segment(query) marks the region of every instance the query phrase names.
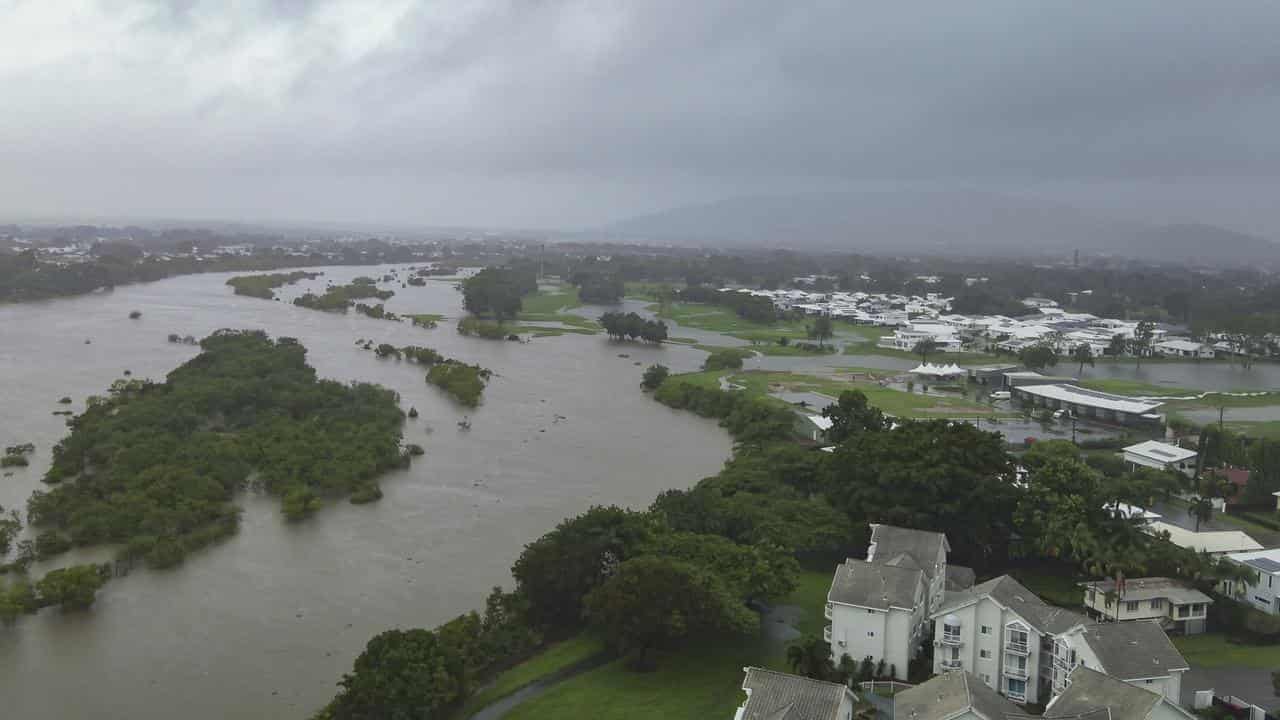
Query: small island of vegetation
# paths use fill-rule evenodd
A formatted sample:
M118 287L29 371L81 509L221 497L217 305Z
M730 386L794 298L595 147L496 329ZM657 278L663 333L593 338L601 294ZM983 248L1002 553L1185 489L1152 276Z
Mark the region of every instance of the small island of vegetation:
M346 384L317 378L314 369L305 362L306 349L291 337L273 340L260 331L221 330L201 341L202 353L170 373L164 383L136 380L116 380L106 397L89 398L86 411L70 421L72 432L54 448L52 465L43 479L53 488L32 493L27 513L32 525L65 537L74 546L121 543L120 560L127 563L140 559L155 567L175 566L190 551L236 532L240 510L231 502L235 492L251 484L281 499L284 517L294 521L314 512L325 498L375 496L377 475L409 461L400 444L402 417L395 392L367 383Z
M294 272L239 276L230 278L226 284L233 287L235 294L270 300L275 298L274 289L287 284L292 284L304 279L313 279L319 277L323 273L300 271Z
M374 351L379 358L394 357L398 359L402 358L430 368L426 377L427 382L442 389L463 405L474 407L478 405L485 386L492 374L488 369L443 356L433 349L419 346L396 347L385 343L377 346ZM416 415L416 411L411 411L411 417Z
M350 284L329 287L324 294L318 295L309 292L294 300L293 305L318 310L344 313L359 299L375 298L379 300L386 300L393 296L395 292L388 290L378 290L375 279L363 276L355 278Z

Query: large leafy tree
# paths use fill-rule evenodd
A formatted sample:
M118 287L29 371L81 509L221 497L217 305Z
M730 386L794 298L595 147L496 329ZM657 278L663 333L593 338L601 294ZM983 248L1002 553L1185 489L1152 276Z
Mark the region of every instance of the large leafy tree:
M645 669L654 666L653 651L675 647L692 637L717 633L745 633L758 628L758 619L716 573L688 562L655 556L641 556L622 563L615 574L588 595L586 605L588 616L593 624L602 629L610 645L619 652L630 655L632 668Z
M94 603L97 590L103 586L109 576L109 569L105 566L90 565L86 564L63 568L51 571L37 582L35 588L40 598L41 604L46 606L57 605L64 610L86 610Z
M1009 520L1015 500L1011 466L1000 434L981 431L971 424L940 421L906 421L890 431L857 433L839 447L830 462L825 494L859 526L871 521L946 532L958 560L980 565L1006 548L1010 532Z
M684 561L704 568L719 575L728 589L740 598L770 600L785 596L795 589L799 566L790 550L766 541L753 545L739 544L719 535L679 532L660 533L641 547L640 553Z
M1040 343L1023 348L1019 353L1019 361L1029 369L1037 370L1056 366L1059 360L1057 353L1053 346L1047 343Z
M927 362L928 356L938 351L938 343L932 338L925 338L918 341L912 348L912 353L920 356L922 362Z
M653 521L642 514L616 507L594 507L583 514L562 522L552 531L527 546L512 568L520 593L529 601L529 614L536 623L571 628L581 622L583 597L606 579L619 563L631 557L642 542L650 538L653 531Z
M881 410L870 404L865 394L858 390L846 390L841 393L836 403L823 409L822 415L832 421L832 427L827 430L826 435L828 441L839 444L857 432L883 430L886 426L886 420Z
M454 669L465 661L456 648L442 641L436 633L425 629L386 631L372 638L354 664L353 673L345 674L339 684L341 689L327 715L337 720L423 720L444 717L443 710L459 698L461 690Z
M1091 367L1095 367L1095 360L1092 348L1088 343L1082 343L1073 348L1071 355L1071 359L1078 364L1078 375L1083 374L1083 368L1086 364Z

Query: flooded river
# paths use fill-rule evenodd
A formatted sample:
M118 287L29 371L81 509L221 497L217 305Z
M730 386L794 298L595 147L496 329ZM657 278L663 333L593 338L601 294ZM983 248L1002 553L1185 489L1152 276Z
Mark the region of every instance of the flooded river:
M32 465L0 480L0 505L22 508L48 464L52 445L66 434L57 399L70 395L75 411L126 371L156 380L198 351L166 341L169 332L200 337L222 327L253 328L300 339L322 377L377 382L402 393L402 408L417 407L421 417L405 422L405 438L427 449L411 468L382 478L383 500L367 506L333 503L305 523L285 525L274 500L245 496L242 530L230 540L195 554L172 572L139 571L107 584L90 613L64 615L50 609L0 631L0 717L30 720L88 718L304 718L334 694L336 682L373 634L392 627L431 626L480 605L492 585L510 585L509 567L524 544L594 503L644 507L664 488L685 487L718 470L731 448L730 438L712 422L662 407L637 389L643 365L661 361L677 372L696 369L704 353L677 346L617 345L599 336L568 335L520 344L460 337L448 319L432 331L351 314L334 315L231 294L224 274L173 278L90 296L0 308L0 445L35 442ZM424 381L421 367L383 360L355 347L355 339L432 346L445 354L489 367L496 373L467 433L455 425L465 412ZM460 296L448 281L430 280L425 287L396 288L388 310L459 316ZM382 272L373 268L327 268L309 287ZM65 555L59 563L110 558L103 552Z

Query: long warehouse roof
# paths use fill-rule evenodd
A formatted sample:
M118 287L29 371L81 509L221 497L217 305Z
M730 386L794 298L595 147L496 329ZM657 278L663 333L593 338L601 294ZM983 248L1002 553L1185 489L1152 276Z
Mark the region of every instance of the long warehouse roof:
M1052 384L1019 386L1015 389L1019 392L1064 402L1133 414L1147 414L1164 403L1158 401L1140 400L1125 396L1091 390L1072 385Z

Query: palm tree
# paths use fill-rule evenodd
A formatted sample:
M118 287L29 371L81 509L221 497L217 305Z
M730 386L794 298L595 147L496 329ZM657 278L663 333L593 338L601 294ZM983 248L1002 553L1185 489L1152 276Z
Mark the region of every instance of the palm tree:
M1091 346L1085 342L1073 348L1071 355L1072 359L1078 363L1078 375L1082 375L1084 365L1095 366L1094 355Z
M787 650L787 661L790 668L797 674L814 679L825 680L833 676L834 670L830 655L830 648L829 644L816 635L807 635L790 645Z
M938 350L938 343L931 337L927 337L918 341L914 346L912 352L921 356L921 363L927 362L927 357Z
M1196 496L1191 500L1188 510L1188 514L1196 519L1195 532L1199 532L1201 523L1207 522L1212 518L1213 506L1210 498L1201 496Z

